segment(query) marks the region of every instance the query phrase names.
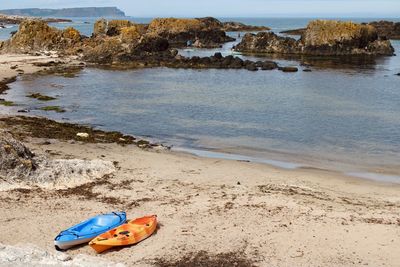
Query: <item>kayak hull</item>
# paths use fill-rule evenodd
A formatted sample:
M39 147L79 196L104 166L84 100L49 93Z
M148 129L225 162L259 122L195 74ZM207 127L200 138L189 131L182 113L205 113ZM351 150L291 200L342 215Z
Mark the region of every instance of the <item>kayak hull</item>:
M97 253L101 253L105 251L114 247L118 247L132 245L138 243L151 236L155 231L157 227L157 217L154 215L140 218L129 222L96 237L89 244Z
M66 250L73 247L78 245L83 244L90 242L93 238L99 235L123 224L126 222L126 212L114 212L112 213L99 215L91 218L67 229L59 233L59 235L55 238L54 242L56 250Z
M66 250L72 248L72 247L80 245L85 243L89 243L92 239L92 237L90 237L88 238L79 239L68 241L63 242L61 241L56 241L55 239L54 243L57 250Z

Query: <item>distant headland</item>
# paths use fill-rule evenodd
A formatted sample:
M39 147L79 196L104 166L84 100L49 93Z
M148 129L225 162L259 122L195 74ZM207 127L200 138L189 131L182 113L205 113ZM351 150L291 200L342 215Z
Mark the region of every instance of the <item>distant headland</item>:
M44 17L125 17L125 13L116 7L83 7L81 8L74 8L52 9L42 9L36 8L18 9L14 9L0 10L0 14L13 15L25 16Z

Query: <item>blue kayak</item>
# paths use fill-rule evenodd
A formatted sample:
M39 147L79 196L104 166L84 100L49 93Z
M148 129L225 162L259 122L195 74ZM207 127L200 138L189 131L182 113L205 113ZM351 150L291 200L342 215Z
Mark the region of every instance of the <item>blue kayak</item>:
M90 242L94 238L103 233L121 225L126 222L126 212L111 212L113 213L99 215L91 218L67 229L59 233L59 234L54 241L56 250L65 250L77 245Z

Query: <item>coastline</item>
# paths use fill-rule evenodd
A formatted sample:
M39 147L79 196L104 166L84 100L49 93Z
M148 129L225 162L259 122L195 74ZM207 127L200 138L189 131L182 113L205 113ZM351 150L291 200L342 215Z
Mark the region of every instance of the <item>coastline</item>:
M184 261L193 265L221 263L222 259L230 263L237 262L242 266L304 266L308 265L347 266L351 264L379 266L384 264L394 265L400 261L397 251L400 241L394 238L398 233L400 208L399 185L375 182L346 176L340 173L309 168L284 169L259 163L222 159L204 158L182 152L168 151L164 149L142 149L135 145L55 139L50 136L41 139L26 132L23 141L36 155L54 159L102 160L113 163L116 167L112 174L90 181L83 181L79 184L65 184L61 187L46 187L40 184L23 186L0 190L1 205L0 210L1 217L0 231L9 233L2 237L2 243L13 247L25 242L32 243L45 251L53 253L53 238L60 230L95 214L112 210L126 210L130 218L156 213L160 221L160 227L155 235L138 245L116 250L97 257L87 245L63 253L74 258L82 253L100 260L119 262L128 266L174 266ZM31 66L32 62L18 63L14 60L8 65L17 64L28 74L45 68ZM1 71L1 79L14 77L17 71ZM0 123L0 128L13 132L12 128Z

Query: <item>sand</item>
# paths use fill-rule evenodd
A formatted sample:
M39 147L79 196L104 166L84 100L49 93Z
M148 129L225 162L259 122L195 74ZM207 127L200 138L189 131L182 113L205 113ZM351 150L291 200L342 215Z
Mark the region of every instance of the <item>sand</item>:
M44 69L47 67L40 67L33 65L36 63L44 63L52 61L60 61L65 62L64 66L67 66L79 63L76 57L61 57L54 52L51 51L38 56L33 55L17 54L0 54L0 82L4 79L13 77L17 76L21 74L32 74Z
M400 186L347 177L340 173L315 169L302 169L288 170L257 163L202 158L187 154L155 149L144 150L132 145L104 144L92 144L79 142L29 138L23 141L35 154L53 159L101 160L113 162L117 167L109 176L62 189L37 184L24 189L0 190L0 239L3 245L11 246L11 251L25 243L34 244L39 250L54 253L53 240L59 231L98 213L120 210L126 211L129 218L157 214L160 222L158 230L153 236L137 245L115 250L98 255L88 246L83 246L64 252L73 259L83 254L97 259L133 266L357 266L398 266L400 262Z

